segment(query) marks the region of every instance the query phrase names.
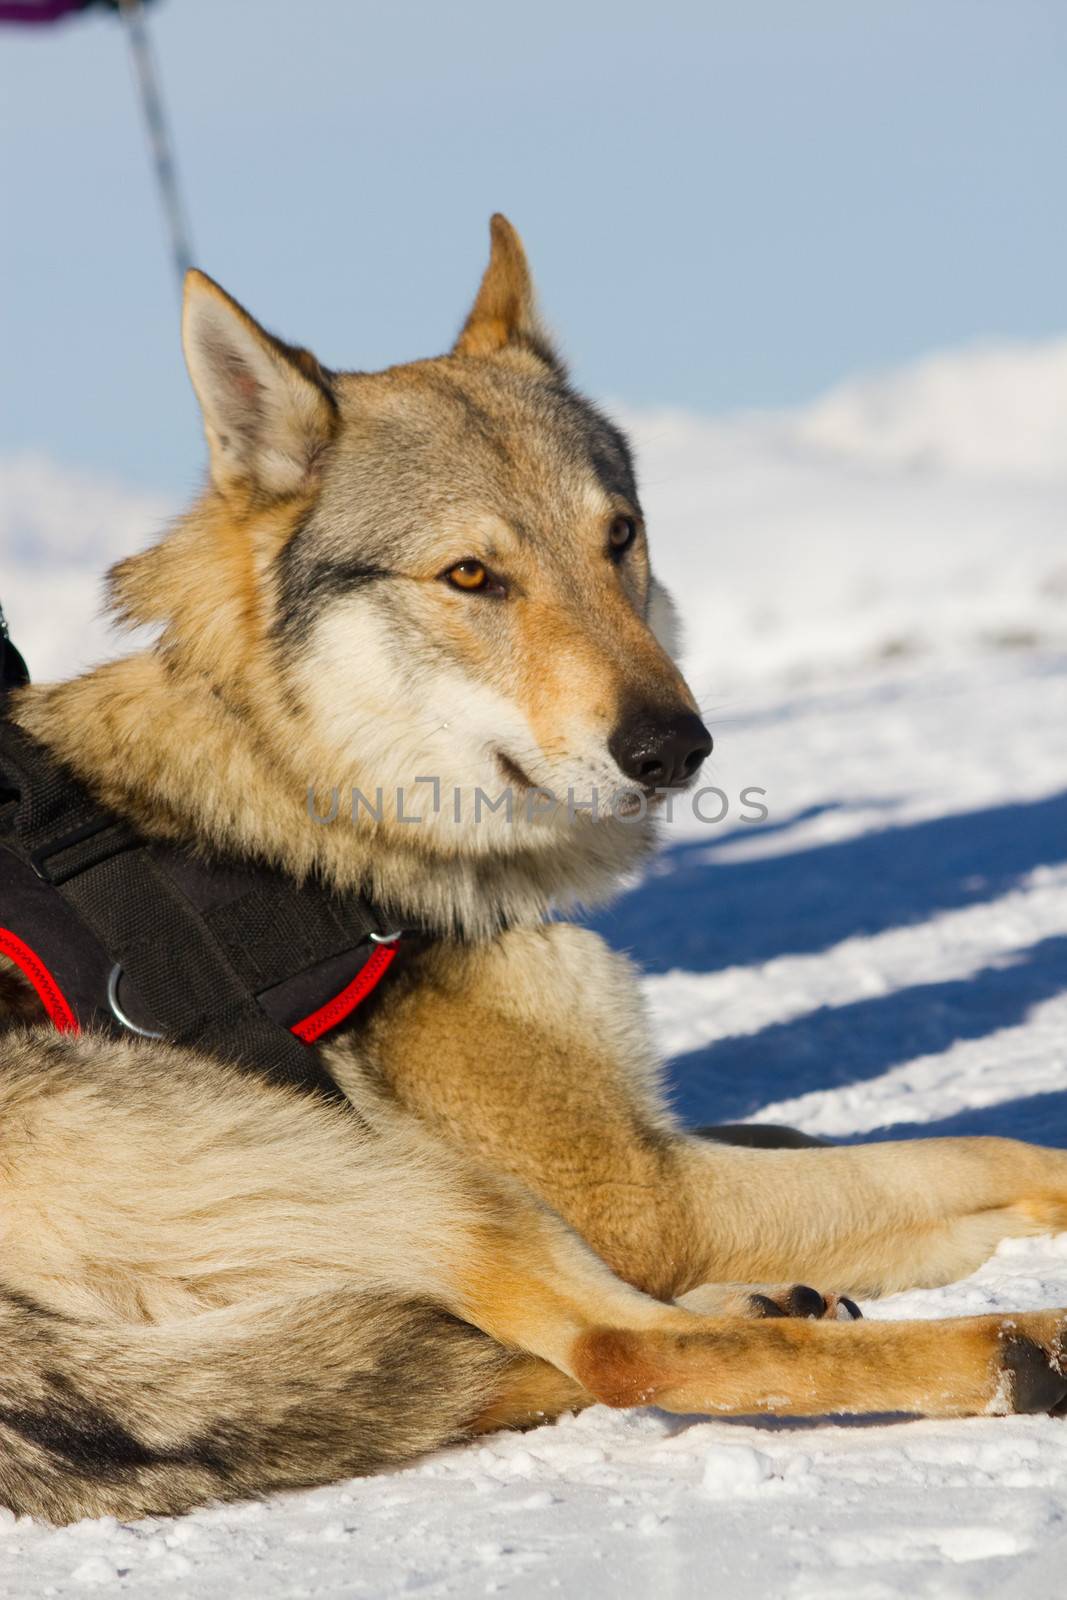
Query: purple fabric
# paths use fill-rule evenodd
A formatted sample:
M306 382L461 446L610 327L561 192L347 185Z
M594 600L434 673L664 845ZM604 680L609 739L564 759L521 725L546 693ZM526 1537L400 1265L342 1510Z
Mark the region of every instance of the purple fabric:
M0 22L50 23L57 20L84 7L88 0L0 0Z

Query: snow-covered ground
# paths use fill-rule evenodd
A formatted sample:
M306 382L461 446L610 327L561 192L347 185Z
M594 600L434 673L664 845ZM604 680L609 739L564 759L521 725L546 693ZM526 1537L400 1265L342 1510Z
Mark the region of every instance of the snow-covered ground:
M595 921L646 965L648 995L680 1108L688 1118L787 1120L833 1138L1003 1132L1067 1146L1067 342L945 354L901 373L848 385L802 412L707 421L672 415L628 418L638 438L660 569L683 603L693 674L718 740L705 784L720 787L730 808L722 823L702 822L683 806L656 867ZM62 1531L0 1517L0 1592L30 1597L110 1591L212 1597L566 1595L590 1600L756 1593L793 1600L1061 1596L1067 1581L1067 1423L1044 1418L826 1423L709 1421L597 1409L549 1427L444 1452L403 1472L276 1500L129 1526L92 1522ZM0 464L1 591L16 634L42 676L104 650L104 632L85 629L97 568L159 526L169 507L26 460ZM1067 1304L1067 1236L1007 1246L968 1282L865 1306L866 1315L893 1318ZM739 795L760 787L767 821L743 822Z

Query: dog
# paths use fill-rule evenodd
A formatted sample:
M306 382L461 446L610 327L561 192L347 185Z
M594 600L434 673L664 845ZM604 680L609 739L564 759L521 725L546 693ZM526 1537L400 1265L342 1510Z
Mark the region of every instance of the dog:
M119 620L156 629L152 643L66 683L18 688L10 718L138 835L363 895L418 939L366 1008L310 1049L342 1093L334 1099L281 1084L202 1048L95 1029L51 1031L21 968L4 964L0 1077L0 1502L50 1520L157 1514L394 1467L447 1442L531 1424L595 1402L721 1415L907 1412L939 1416L1055 1410L1064 1400L1065 1311L913 1322L859 1321L852 1298L945 1283L973 1271L1003 1240L1067 1227L1067 1154L990 1137L820 1148L748 1148L685 1131L668 1107L633 968L591 932L557 919L560 908L601 898L653 848L657 806L693 780L712 743L674 659L670 603L653 577L630 451L619 429L575 391L538 317L521 240L497 215L485 277L451 353L369 374L335 372L269 334L204 274L188 275L183 346L206 429L210 473L203 494L155 545L112 569L109 600Z

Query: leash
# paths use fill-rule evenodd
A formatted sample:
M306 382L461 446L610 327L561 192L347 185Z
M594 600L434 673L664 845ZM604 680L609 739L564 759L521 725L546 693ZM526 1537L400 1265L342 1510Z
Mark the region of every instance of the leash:
M177 174L177 170L159 82L144 16L143 0L118 0L118 9L127 34L160 201L167 224L179 295L181 296L185 275L193 260L189 230Z

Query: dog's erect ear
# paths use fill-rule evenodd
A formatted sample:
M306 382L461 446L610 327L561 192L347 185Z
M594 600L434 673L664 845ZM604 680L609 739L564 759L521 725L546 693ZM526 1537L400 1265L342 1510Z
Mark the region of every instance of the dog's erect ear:
M558 370L561 365L539 321L532 281L524 249L518 234L506 218L497 212L491 219L491 254L474 305L453 348L453 354L461 356L489 356L511 347L528 350Z
M334 434L337 412L326 375L310 352L289 347L269 334L210 278L194 269L186 274L182 329L185 360L201 408L210 455L212 481L219 491L276 499L299 493L310 485L318 459Z

